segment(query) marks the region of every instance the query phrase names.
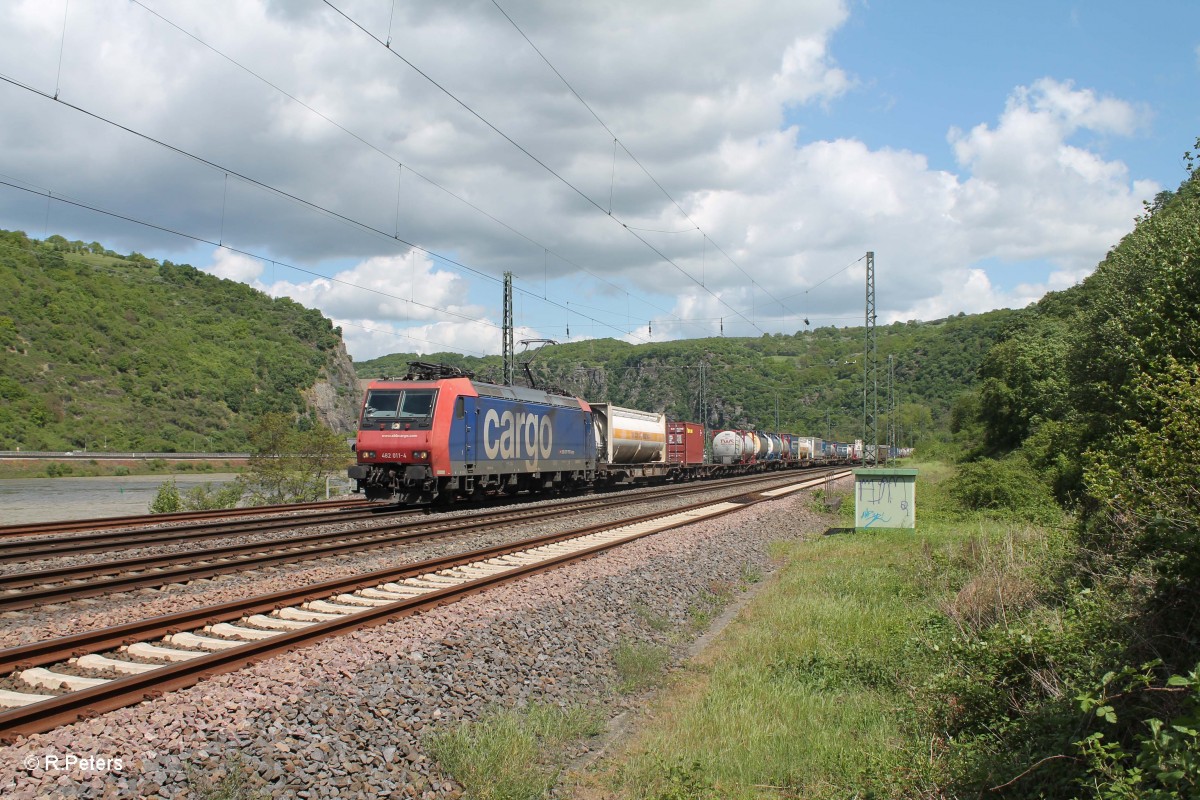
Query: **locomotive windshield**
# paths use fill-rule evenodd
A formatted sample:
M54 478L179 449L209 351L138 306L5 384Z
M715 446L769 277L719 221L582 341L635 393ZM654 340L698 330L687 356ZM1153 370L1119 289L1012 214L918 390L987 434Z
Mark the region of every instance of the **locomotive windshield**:
M424 420L432 416L437 389L414 389L410 390L378 389L368 391L363 416L363 421L398 420Z

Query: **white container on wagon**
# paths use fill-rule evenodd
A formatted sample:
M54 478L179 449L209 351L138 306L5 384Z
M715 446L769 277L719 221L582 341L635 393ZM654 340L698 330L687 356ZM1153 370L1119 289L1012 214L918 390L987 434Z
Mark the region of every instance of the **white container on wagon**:
M618 407L611 404L591 404L599 461L610 464L637 464L665 461L666 439L666 415Z
M712 447L713 459L715 463L727 465L741 462L745 449L744 439L740 432L731 430L724 430L713 436Z

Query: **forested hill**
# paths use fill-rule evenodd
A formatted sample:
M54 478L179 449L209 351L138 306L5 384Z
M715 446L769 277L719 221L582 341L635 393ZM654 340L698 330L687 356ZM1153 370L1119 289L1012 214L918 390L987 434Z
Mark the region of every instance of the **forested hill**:
M753 338L713 338L635 345L609 339L550 346L537 353L530 365L539 384L556 386L594 401L665 412L674 419L701 420L701 374L703 370L705 421L711 426L775 429L777 404L779 429L848 440L862 437L864 328L824 328L792 335L776 334ZM955 403L975 386L983 357L1022 313L1003 310L979 315L952 317L941 321L897 323L878 327L880 437L884 433L889 354L893 356L897 417L905 442L947 436ZM475 372L483 380L498 380L502 370L500 357L478 358L440 352L432 355L396 354L355 364L360 378L403 375L410 359L447 363ZM518 354L518 384L525 380L519 363L530 356Z
M189 266L155 261L135 253L123 258L95 243L70 242L57 235L39 243L18 232L0 231L0 450L46 450L93 449L155 451L244 451L247 429L263 412L280 411L347 430L359 400L353 372L338 330L322 314L287 299L274 299L241 283L216 278Z
M247 429L262 412L282 411L345 431L351 428L361 398L354 377L404 374L410 359L455 364L495 382L501 375L500 357L477 358L455 354L395 354L351 366L338 330L318 312L286 299L273 299L241 283L219 279L191 267L108 251L97 243L70 242L57 235L40 242L19 233L0 232L0 449L214 451L245 449ZM675 419L704 420L711 426L774 429L788 430L852 441L862 435L863 327L823 329L750 338L726 337L637 345L606 339L551 346L537 353L531 365L538 385L556 386L591 400L665 412ZM928 322L897 323L878 328L880 437L886 426L888 355L893 357L898 422L905 444L947 438L952 419L966 412L954 407L976 387L982 360L1028 313L1005 310Z

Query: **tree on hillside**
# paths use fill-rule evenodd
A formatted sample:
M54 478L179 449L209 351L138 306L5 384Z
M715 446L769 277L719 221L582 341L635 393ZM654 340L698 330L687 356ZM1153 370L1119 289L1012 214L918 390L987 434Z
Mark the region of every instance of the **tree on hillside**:
M1080 786L1090 798L1193 798L1200 783L1200 734L1195 723L1200 702L1200 462L1200 176L1188 154L1188 177L1176 192L1160 193L1124 237L1081 285L1041 300L985 359L977 409L964 402L954 422L966 430L973 416L995 454L1016 450L1007 458L979 462L961 486L982 504L1003 487L1003 465L1020 464L1019 480L1050 479L1060 498L1078 498L1079 521L1058 563L1048 571L1047 608L985 629L963 650L972 687L982 687L979 698L959 706L987 709L968 725L950 732L966 745L975 786L1003 796L1076 796ZM1005 764L1021 779L999 783L993 764Z
M1070 361L1072 383L1079 389L1075 404L1090 416L1094 438L1101 443L1127 419L1142 419L1143 411L1128 402L1134 387L1142 375L1163 372L1170 358L1186 364L1200 361L1200 176L1188 154L1189 177L1169 199L1148 208L1132 233L1113 249L1089 281L1093 296L1076 334Z
M984 444L989 451L1007 451L1019 446L1044 420L1061 419L1068 407L1068 389L1066 371L1069 326L1067 322L1043 312L1040 306L1033 310L1033 318L1019 333L992 348L983 360L980 371L983 382L980 388L980 412L984 428Z

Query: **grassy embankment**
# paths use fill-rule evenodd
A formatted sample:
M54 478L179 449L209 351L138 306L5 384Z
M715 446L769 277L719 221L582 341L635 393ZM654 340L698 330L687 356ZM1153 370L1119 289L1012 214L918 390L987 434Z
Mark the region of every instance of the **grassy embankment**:
M917 494L918 530L845 533L776 545L777 571L704 655L663 676L665 659L634 659L640 668L660 673L628 680L622 690L636 691L665 676L665 688L652 699L634 734L595 770L560 780L560 788L579 798L811 798L936 796L948 777L948 749L938 730L940 695L928 687L945 664L953 638L1032 600L1037 564L1051 556L1053 536L1029 525L961 512L947 494L953 468L922 463ZM493 791L498 776L442 765L465 782L469 798L532 797L541 795ZM848 497L839 517L829 517L829 527L852 525L853 499ZM493 748L507 749L500 728L492 725ZM613 659L630 660L625 647ZM618 672L639 672L617 662Z
M946 650L954 637L1033 600L1038 564L1050 558L1056 536L1021 523L961 511L948 493L953 467L922 463L917 492L917 530L844 533L776 547L780 570L704 655L680 669L667 691L654 701L638 733L596 774L584 781L605 796L627 798L893 797L937 796L946 776L946 744L939 735L937 695L928 685L947 664ZM843 504L838 524L853 525L853 499Z
M965 536L938 520L939 484L948 470L923 464L917 496L918 531L845 533L775 546L779 571L706 653L680 670L666 692L654 702L639 731L590 783L626 797L796 797L891 796L936 780L936 764L930 764L931 745L910 691L925 679L938 660L931 657L948 619L941 609L953 592L951 571L937 567L952 561ZM852 526L853 501L849 497L836 524Z

